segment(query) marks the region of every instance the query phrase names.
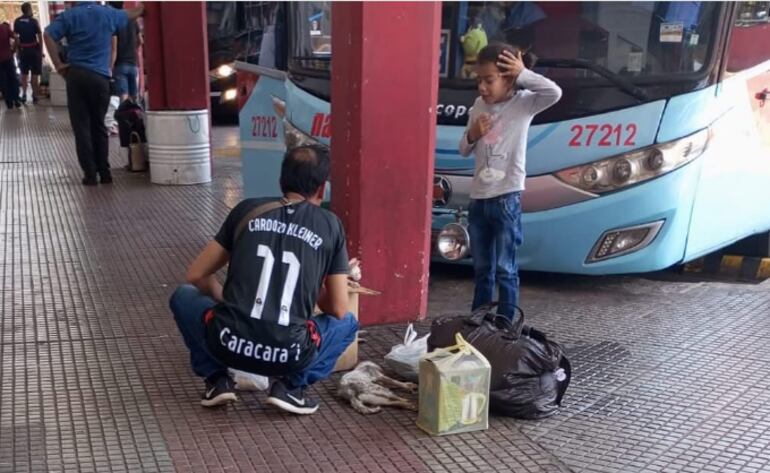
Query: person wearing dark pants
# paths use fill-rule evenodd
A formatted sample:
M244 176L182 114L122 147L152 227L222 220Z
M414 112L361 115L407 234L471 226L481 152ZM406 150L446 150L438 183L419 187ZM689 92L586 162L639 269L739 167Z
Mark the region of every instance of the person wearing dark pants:
M293 414L313 414L318 408L318 402L305 395L305 389L330 375L338 358L355 339L359 323L347 310L348 301L347 284L349 266L344 229L338 216L320 207L330 170L328 151L320 147L302 146L287 151L282 164L280 182L283 198L247 199L233 208L215 237L194 260L187 272L187 283L176 289L170 300L170 307L189 352L193 372L206 381L201 403L205 407L224 405L237 400L228 367L274 378L266 403ZM228 264L226 281L223 287L214 274ZM316 304L324 314L313 315Z
M16 19L14 23L14 32L17 36L19 41L19 50L18 54L19 64L19 68L21 72L21 83L22 93L20 98L22 102L26 102L28 82L31 74L31 80L33 99L33 103L37 103L40 94L39 89L39 81L42 70L42 35L38 20L33 17L33 11L30 2L26 2L21 5L22 16Z
M143 7L123 11L90 2L80 2L60 15L46 28L43 38L56 71L66 79L70 119L75 137L78 159L84 174L83 185L97 185L96 176L98 172L101 183L107 184L112 182L108 161L108 140L104 119L109 102L109 86L112 37L131 20L138 18L143 12ZM64 63L60 57L58 42L66 36L68 43L68 62Z
M9 111L15 107L21 107L18 98L18 84L13 57L13 53L16 44L13 33L9 25L4 22L0 24L0 91Z
M107 78L101 75L76 66L70 66L66 77L67 97L70 120L75 136L76 150L79 162L84 173L83 184L96 184L96 178L97 172L103 185L112 182L108 159L108 135L104 120L110 98L109 82Z

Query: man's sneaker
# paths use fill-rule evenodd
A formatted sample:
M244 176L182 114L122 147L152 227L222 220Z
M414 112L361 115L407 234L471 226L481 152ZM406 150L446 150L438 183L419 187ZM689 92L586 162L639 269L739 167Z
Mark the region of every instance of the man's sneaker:
M225 375L220 376L213 382L206 381L206 386L201 401L201 405L205 407L212 407L224 405L236 401L237 399L234 389L234 385L229 375L225 374Z
M267 403L271 404L283 410L296 414L312 414L318 410L318 403L312 399L304 395L304 390L300 388L289 390L282 381L276 379L271 388Z

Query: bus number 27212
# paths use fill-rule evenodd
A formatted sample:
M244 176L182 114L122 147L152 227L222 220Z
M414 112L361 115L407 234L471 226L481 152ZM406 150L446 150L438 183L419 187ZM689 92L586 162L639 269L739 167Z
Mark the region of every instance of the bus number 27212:
M637 129L636 124L617 125L605 124L576 124L571 127L572 138L569 143L569 147L581 147L598 146L602 147L619 146L634 146Z
M275 116L252 116L252 137L275 138L277 137L277 132L276 127L277 121Z

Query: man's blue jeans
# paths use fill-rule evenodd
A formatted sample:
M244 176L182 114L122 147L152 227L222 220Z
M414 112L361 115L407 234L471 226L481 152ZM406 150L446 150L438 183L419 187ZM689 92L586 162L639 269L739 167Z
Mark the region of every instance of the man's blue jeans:
M177 288L170 299L170 306L179 329L190 352L192 369L196 375L206 378L218 372L224 371L226 367L209 354L206 347L205 336L204 316L207 311L216 305L216 300L202 293L194 286L187 284ZM349 313L342 320L330 315L321 315L310 318L315 325L322 341L315 357L308 367L300 372L287 374L284 378L290 388L299 387L303 388L328 377L331 373L338 358L354 340L358 329L358 323L353 315Z
M499 283L498 312L513 320L518 302L519 285L518 266L516 257L517 249L522 242L520 191L492 198L472 200L469 207L469 229L475 276L475 286L472 310L495 300L495 286Z

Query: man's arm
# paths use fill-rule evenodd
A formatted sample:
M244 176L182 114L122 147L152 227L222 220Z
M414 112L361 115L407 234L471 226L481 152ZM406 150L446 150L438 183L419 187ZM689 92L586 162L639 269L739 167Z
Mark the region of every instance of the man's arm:
M202 292L209 295L214 299L218 301L223 301L222 290L222 286L216 278L215 273L228 263L230 256L225 248L215 241L211 241L195 259L188 269L186 276L187 282L194 285Z
M40 26L39 21L35 19L36 31L36 40L40 48L41 47L42 48L43 39L42 36L42 32Z
M339 319L343 319L348 310L348 289L347 284L348 274L335 274L327 276L320 293L317 304L323 313L333 315Z
M114 68L117 56L117 36L112 35L111 46L111 54L110 67L111 71L114 71Z
M15 53L18 49L19 45L19 36L16 34L12 32L10 38L10 47L11 53Z
M66 71L70 64L63 63L60 58L59 49L58 43L54 40L48 32L45 32L43 35L44 41L55 70L62 75L66 75Z
M125 10L128 17L129 21L135 20L140 17L144 14L144 6L143 4L139 4L139 6L135 8Z

